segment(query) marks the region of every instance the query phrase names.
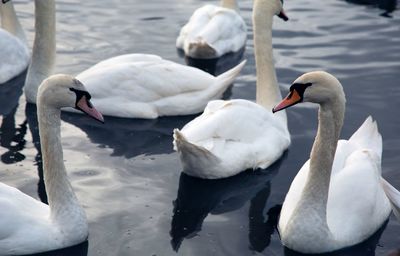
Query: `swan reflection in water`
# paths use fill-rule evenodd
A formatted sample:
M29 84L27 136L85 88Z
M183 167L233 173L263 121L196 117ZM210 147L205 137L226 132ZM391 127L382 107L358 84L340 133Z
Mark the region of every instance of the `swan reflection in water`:
M0 118L1 122L0 127L0 146L9 150L1 155L1 161L6 164L11 164L19 162L25 159L25 155L21 153L25 146L26 142L24 138L26 134L27 126L27 122L25 121L17 127L15 119L15 115L17 111L19 98L22 94L22 89L25 81L26 71L9 81L0 85Z
M198 59L185 56L183 50L177 49L178 56L184 58L187 65L198 68L212 75L217 75L221 74L237 65L243 60L243 56L245 51L245 47L242 47L239 51L235 52L228 53L218 58L210 59Z
M285 247L284 251L284 255L287 256L304 256L308 255L319 256L375 256L375 250L379 243L379 240L382 234L385 229L388 222L388 220L387 220L378 231L373 234L373 235L363 242L359 244L333 252L329 253L317 254L304 254L293 251Z
M46 252L42 253L27 255L28 256L87 256L88 254L88 241L85 241L80 244L70 247L62 249Z
M181 127L195 117L193 116L171 117L164 117L149 120L143 119L128 119L105 116L105 125L93 122L89 123L84 115L66 112L62 114L62 120L71 124L79 128L88 135L91 142L107 148L113 149L112 156L123 156L128 159L139 155L162 154L173 152L172 137L172 130L177 127Z
M382 15L380 16L392 18L391 13L396 10L397 4L397 0L344 0L347 2L355 4L362 5L372 6L380 9L385 11L381 14Z
M209 180L192 177L184 173L181 173L177 197L173 203L174 207L170 233L171 239L171 246L177 252L185 238L188 239L197 235L201 231L203 222L209 214L218 215L237 210L241 208L250 200L249 217L249 241L251 249L258 252L262 252L270 243L271 236L276 228L276 221L280 210L280 206L275 206L268 211L268 221L264 220L264 212L271 189L271 180L277 173L283 159L287 156L286 152L281 159L265 170L249 170L232 177L216 180Z

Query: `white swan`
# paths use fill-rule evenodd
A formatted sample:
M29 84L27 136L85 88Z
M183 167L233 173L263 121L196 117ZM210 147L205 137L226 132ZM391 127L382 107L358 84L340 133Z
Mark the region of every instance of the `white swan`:
M273 61L272 44L272 30L273 16L281 13L283 8L280 0L255 0L253 10L254 38L257 75L257 104L251 101L238 99L226 101L218 100L209 102L203 114L185 125L181 131L174 129L174 148L179 152L181 161L183 165L183 171L192 176L211 179L229 177L249 168L266 168L278 159L290 144L290 135L287 128L287 121L285 111L276 116L271 113L271 108L282 99L277 83Z
M93 96L92 101L103 115L131 118L146 118L150 119L162 116L195 114L201 112L209 100L220 98L225 90L229 87L244 65L245 61L228 71L216 77L201 70L172 62L155 55L141 54L127 54L111 58L103 61L77 75L77 79L83 82ZM45 76L49 75L54 65L55 55L55 7L54 0L35 0L36 27L37 32L34 43L32 60L25 85L25 94L28 102L35 103L38 86Z
M280 237L284 245L293 250L305 253L320 253L333 251L357 244L365 240L379 229L388 217L392 208L399 217L400 193L381 177L382 138L375 121L370 116L352 136L349 140L339 140L345 112L345 96L340 82L333 76L325 72L318 71L308 73L298 78L290 88L290 94L272 111L278 111L300 102L312 102L320 104L318 130L311 153L310 160L305 163L293 181L287 194L282 209L279 222Z
M97 120L103 121L102 115L90 104L90 95L79 81L67 75L55 75L45 80L40 87L38 95L38 113L39 129L43 161L44 177L49 205L44 204L32 198L13 187L0 183L0 208L4 209L0 213L0 255L30 254L72 246L86 240L88 235L88 225L84 211L79 204L67 177L63 159L62 147L60 139L60 116L62 107L74 107L86 113Z
M217 58L229 52L236 52L245 46L247 35L247 27L245 22L238 12L239 10L236 0L221 0L221 6L217 6L208 4L196 10L191 17L187 24L183 26L176 41L176 47L184 50L186 56L189 56L195 58Z
M0 12L2 28L0 28L0 85L10 80L21 73L27 68L30 59L30 55L25 35L16 15L12 2L1 1L0 4Z

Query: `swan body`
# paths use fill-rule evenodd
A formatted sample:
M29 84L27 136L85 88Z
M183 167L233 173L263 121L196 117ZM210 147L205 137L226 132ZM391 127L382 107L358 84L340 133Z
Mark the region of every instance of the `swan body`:
M0 13L2 24L4 29L0 28L0 85L10 80L24 71L28 66L30 59L30 55L25 36L23 33L21 26L18 21L12 2L11 1L7 3L0 3Z
M254 5L253 17L255 29L254 34L257 75L257 103L245 100L211 101L204 110L203 114L184 126L180 132L177 128L174 132L174 148L179 154L183 167L183 171L192 176L211 179L228 177L250 168L266 168L279 158L290 144L290 135L287 128L286 112L282 112L279 116L274 116L270 110L281 98L273 64L272 47L272 20L274 15L282 12L282 3L278 0L269 1L263 0L255 0Z
M206 5L196 10L191 17L187 24L183 26L176 41L176 47L184 50L186 56L197 58L217 58L229 52L236 52L245 46L247 35L247 26L235 7L237 7L236 4L228 7L211 5Z
M400 202L400 193L384 180L381 175L382 139L375 121L370 116L348 140L338 140L344 117L345 101L343 90L339 81L330 74L323 72L310 72L297 79L292 86L290 96L283 100L273 111L278 111L303 100L320 104L319 119L319 127L310 158L299 171L292 183L284 201L279 222L280 233L283 244L293 250L305 253L320 253L329 252L345 248L362 242L375 233L386 221L392 209L391 200L398 213ZM384 188L386 183L392 188ZM392 200L389 195L393 196Z
M49 201L49 205L44 204L23 193L19 189L0 183L0 208L5 210L0 211L0 255L20 255L48 251L75 245L86 240L88 235L88 226L85 214L76 197L68 180L63 160L60 136L60 107L78 107L93 117L101 121L103 117L93 108L89 107L88 98L83 98L89 95L83 85L77 80L65 75L57 75L45 80L40 88L38 98L38 115L41 144L43 154L44 174L44 180ZM79 96L78 91L85 92Z
M196 68L178 64L171 61L165 60L158 56L141 54L128 54L106 60L79 74L77 78L85 84L92 94L94 103L101 112L105 115L132 118L142 118L151 119L163 116L195 114L202 111L209 100L220 98L224 92L243 68L245 61L228 71L216 77Z
M275 116L263 107L250 101L238 99L229 101L217 100L209 102L202 115L198 117L186 125L181 131L174 130L175 148L181 151L181 159L186 173L192 176L211 179L229 177L247 169L265 168L272 164L279 158L290 143L290 135L287 129L284 114L280 117ZM189 142L187 138L191 138Z

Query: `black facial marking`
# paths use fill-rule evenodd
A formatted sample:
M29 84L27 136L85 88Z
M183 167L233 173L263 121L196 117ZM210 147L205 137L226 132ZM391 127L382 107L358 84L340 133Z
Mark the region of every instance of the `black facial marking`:
M4 4L8 2L9 1L11 0L2 0L3 5Z
M89 107L91 108L93 107L90 101L91 97L91 95L86 91L78 90L74 88L70 88L70 92L71 91L75 92L76 95L76 99L75 108L80 109L77 105L77 104L82 98L84 95L86 98L86 100ZM77 79L76 81L78 81L80 83Z
M295 89L301 98L301 100L303 100L303 96L306 89L310 86L312 86L312 83L308 83L304 84L300 83L295 83L291 85L290 89L289 89L291 93L290 94L289 96L290 98L293 93L293 89L294 91Z
M282 0L280 0L283 6L284 1Z

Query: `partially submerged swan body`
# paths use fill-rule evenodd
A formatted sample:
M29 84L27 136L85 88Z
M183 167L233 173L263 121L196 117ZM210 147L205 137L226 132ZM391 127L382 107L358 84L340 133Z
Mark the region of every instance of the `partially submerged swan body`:
M85 84L92 94L94 103L104 115L131 118L138 118L153 119L162 116L170 116L196 114L203 110L208 101L220 98L225 91L230 86L245 64L245 61L230 70L216 77L196 68L178 64L155 55L139 54L128 54L111 58L101 62L78 75L77 78Z
M321 253L339 250L362 242L372 235L385 223L392 209L398 217L400 204L400 193L381 177L382 138L375 121L370 116L348 140L339 140L345 112L345 96L340 82L333 76L325 72L318 71L304 74L295 81L290 89L290 94L279 104L274 108L274 112L279 111L300 102L311 102L320 104L319 115L319 125L317 135L311 153L311 157L303 166L294 179L286 196L282 209L279 222L279 227L281 239L284 245L290 249L304 253Z
M23 72L28 66L30 59L30 53L28 48L26 39L21 26L16 15L12 2L11 1L4 3L0 1L0 13L2 28L0 28L0 85L10 80Z
M44 177L49 205L42 203L13 187L0 183L0 208L4 209L0 213L0 255L16 255L29 254L53 250L78 244L86 240L88 235L88 225L84 211L78 201L68 180L63 158L60 137L60 116L62 107L74 107L84 112L99 121L103 121L102 115L90 104L90 95L79 81L67 75L55 75L45 80L40 87L38 95L38 119L43 161Z
M257 75L257 103L246 100L231 100L225 101L219 100L209 102L202 115L185 125L181 130L175 129L174 134L174 147L179 153L184 172L192 176L211 179L230 177L247 169L266 168L280 157L290 144L290 136L287 126L286 113L282 112L277 115L271 113L270 109L282 99L277 82L273 61L272 48L272 22L274 15L283 15L282 4L280 0L255 0L253 14L255 51Z
M236 52L243 48L245 45L247 37L247 27L243 18L240 16L236 0L221 0L221 6L217 6L208 4L196 10L191 17L187 24L183 26L176 41L176 47L183 50L186 56L194 58L217 58L229 52Z

